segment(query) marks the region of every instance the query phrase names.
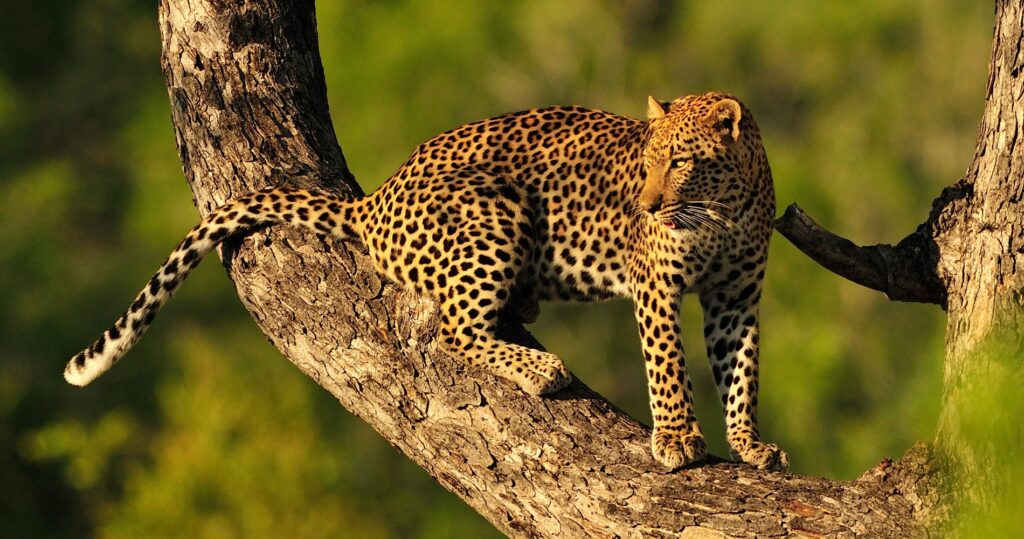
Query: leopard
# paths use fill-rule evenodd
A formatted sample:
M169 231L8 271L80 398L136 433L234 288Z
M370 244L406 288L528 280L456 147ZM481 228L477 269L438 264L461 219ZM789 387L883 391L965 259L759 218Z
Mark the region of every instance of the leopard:
M558 355L502 340L496 335L500 319L530 324L537 319L541 301L599 301L619 297L632 298L642 350L653 426L650 441L653 458L671 471L703 461L708 448L696 415L680 332L680 305L684 294L697 294L703 311L705 344L725 420L731 457L760 469L785 472L789 456L775 444L761 441L757 420L759 377L759 308L775 209L774 183L759 129L749 109L731 94L709 92L666 101L648 98L646 120L578 106L531 109L466 124L422 142L392 176L371 194L357 198L295 187L274 187L239 196L214 210L185 236L126 310L97 340L70 360L63 374L69 383L84 387L117 362L131 349L190 271L225 239L281 223L345 241L362 242L377 272L404 288L436 300L441 315L437 343L443 352L512 382L531 395L559 392L573 377Z

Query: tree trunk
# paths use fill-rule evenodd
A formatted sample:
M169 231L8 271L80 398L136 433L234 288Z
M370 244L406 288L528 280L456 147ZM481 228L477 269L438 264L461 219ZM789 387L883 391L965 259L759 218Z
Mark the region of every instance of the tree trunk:
M1008 481L1019 481L1021 477L1005 477L997 463L1007 458L1020 459L1021 440L1020 413L1024 411L1021 405L1020 388L1024 382L1024 150L1024 82L1022 78L1024 35L1024 7L1019 1L998 0L985 111L980 125L975 157L964 179L944 192L936 202L929 222L938 252L937 273L948 291L947 306L948 313L944 383L944 401L935 445L946 466L956 475L969 481L961 491L969 498L968 503L991 503L986 498L999 495ZM994 437L978 437L979 421L983 430Z
M918 447L897 465L885 461L856 482L843 482L760 471L718 459L694 469L668 474L650 457L648 429L578 382L550 398L531 397L503 381L441 354L434 341L439 326L435 303L392 286L378 277L360 246L325 239L276 226L224 246L221 256L242 300L268 338L295 365L450 490L508 535L589 537L727 534L731 536L818 534L891 536L920 533L921 502L914 487L928 474L928 451ZM361 193L348 170L329 118L312 0L284 1L160 0L162 58L182 166L202 215L233 197L271 185L301 185L356 195ZM1018 161L1010 158L1021 122L1015 50L1021 38L1019 8L1001 8L1000 17L1011 21L998 27L993 71L988 104L969 198L948 189L949 202L934 212L935 245L942 246L943 281L950 289L950 347L946 381L951 388L976 377L977 368L968 365L963 347L983 333L975 314L1022 288L1014 270L1021 266L1020 185L1006 193ZM521 327L507 328L511 341L537 345ZM1015 224L1008 228L992 219L1016 214ZM1001 268L1002 281L993 281L992 268Z

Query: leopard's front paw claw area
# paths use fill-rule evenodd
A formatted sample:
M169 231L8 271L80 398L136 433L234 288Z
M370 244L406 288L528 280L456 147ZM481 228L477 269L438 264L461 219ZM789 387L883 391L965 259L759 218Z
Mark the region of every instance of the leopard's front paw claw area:
M652 436L652 453L657 461L671 470L675 470L682 467L702 460L706 457L707 451L706 443L702 435L693 433L683 434L671 431L655 430Z
M571 374L561 360L553 354L543 354L539 360L532 361L525 365L519 383L525 392L535 395L542 395L556 392L568 386L572 380Z
M755 442L745 450L735 454L741 461L762 470L784 472L788 470L789 464L789 458L787 453L781 449L775 444Z

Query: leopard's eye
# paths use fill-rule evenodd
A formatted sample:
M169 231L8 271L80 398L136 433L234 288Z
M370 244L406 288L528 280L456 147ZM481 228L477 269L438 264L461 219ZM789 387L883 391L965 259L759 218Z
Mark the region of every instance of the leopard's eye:
M685 156L677 156L672 158L670 165L672 169L679 168L691 162L692 162L692 157L687 155Z

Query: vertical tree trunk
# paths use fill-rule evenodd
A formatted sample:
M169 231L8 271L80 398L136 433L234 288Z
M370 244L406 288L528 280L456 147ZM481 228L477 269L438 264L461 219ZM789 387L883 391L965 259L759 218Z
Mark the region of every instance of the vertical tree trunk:
M996 428L1019 441L1021 418L1010 413L1022 411L1020 387L1024 381L1024 98L1024 50L1024 7L1018 0L999 0L996 4L996 22L984 114L980 126L975 157L964 179L944 192L937 202L930 222L939 254L937 273L946 286L948 314L943 404L935 446L952 471L978 486L1000 484L1006 479L997 474L999 459L1016 458L999 438L979 439L987 429ZM968 488L972 496L984 496L993 489ZM977 424L987 416L996 423L986 426ZM996 395L1017 401L1000 402Z

